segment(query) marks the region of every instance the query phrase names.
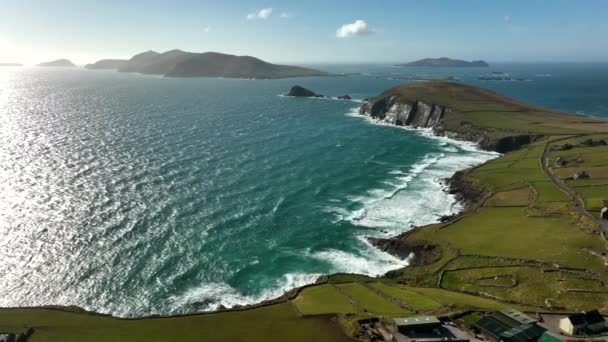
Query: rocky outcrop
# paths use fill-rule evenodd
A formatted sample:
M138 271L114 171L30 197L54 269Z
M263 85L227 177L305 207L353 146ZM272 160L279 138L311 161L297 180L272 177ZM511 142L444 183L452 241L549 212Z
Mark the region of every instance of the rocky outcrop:
M398 95L393 95L375 100L368 101L360 108L360 114L392 124L399 126L408 126L422 128L433 128L439 125L446 112L446 108L440 105L430 104L420 101L416 101L412 103L401 102Z
M347 94L339 96L338 95L337 99L342 100L350 100L353 98Z
M466 179L464 171L458 171L451 177L447 179L448 188L449 193L455 196L458 201L468 207L481 201L485 194L485 192L483 188Z
M421 266L429 264L437 260L440 255L439 249L433 244L422 242L411 243L397 237L387 239L383 238L367 237L367 239L372 245L381 250L402 259L408 259L410 266Z
M290 90L285 96L298 97L324 97L323 95L317 94L314 92L306 88L302 87L298 85L294 85Z
M516 150L525 145L532 143L537 140L543 137L543 135L537 134L519 134L517 135L509 136L498 139L485 138L478 141L479 145L482 149L494 151L501 153L504 153Z

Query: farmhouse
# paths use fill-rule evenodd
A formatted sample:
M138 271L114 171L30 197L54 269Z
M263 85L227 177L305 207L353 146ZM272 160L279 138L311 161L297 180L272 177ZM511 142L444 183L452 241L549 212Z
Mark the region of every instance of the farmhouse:
M586 179L590 178L590 174L585 171L578 171L580 172L576 172L573 177L575 180L580 179Z
M557 157L555 161L555 163L559 166L565 166L567 165L567 161L563 158L561 157Z
M560 330L565 333L571 335L577 335L594 334L606 329L606 322L604 318L597 310L595 310L585 313L574 314L560 320L559 325Z

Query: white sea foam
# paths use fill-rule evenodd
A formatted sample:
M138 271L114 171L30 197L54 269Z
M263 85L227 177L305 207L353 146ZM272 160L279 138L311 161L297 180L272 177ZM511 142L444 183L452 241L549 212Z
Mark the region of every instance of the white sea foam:
M210 311L217 310L222 306L227 308L231 308L237 306L249 305L276 298L282 295L289 290L309 284L314 283L317 278L323 274L301 273L288 273L276 281L274 285L268 289L258 294L252 295L247 295L225 283L206 283L190 289L179 295L173 296L169 298L170 306L177 312L191 305L199 305L203 311Z
M437 222L440 216L453 214L462 210L462 205L456 201L455 197L446 192L442 180L452 175L457 171L471 167L497 157L499 154L480 150L475 143L459 141L449 138L436 136L431 129L419 129L407 127L399 127L437 141L442 153L432 153L425 156L407 170L392 170L388 174L389 179L383 184L390 186L377 189L369 189L365 195L348 197L350 201L357 203L357 210L350 213L342 208L327 208L341 220L346 220L356 225L383 229L372 235L383 236L394 235L408 230L412 227ZM363 118L374 124L398 127L358 114L358 108L354 108L345 115ZM361 211L365 211L365 216L358 215Z
M357 254L351 253L345 251L334 249L312 253L307 251L305 254L310 257L331 264L333 272L356 273L371 276L377 276L382 275L391 270L398 268L407 266L409 263L408 259L403 260L381 251L370 244L364 236L357 237L361 242L362 248Z

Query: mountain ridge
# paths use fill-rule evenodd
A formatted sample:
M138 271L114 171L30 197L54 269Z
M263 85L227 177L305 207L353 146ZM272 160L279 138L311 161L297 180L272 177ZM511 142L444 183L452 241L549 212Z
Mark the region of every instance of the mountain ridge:
M296 77L329 76L333 74L327 72L303 67L277 64L273 64L252 56L240 56L215 52L194 53L176 49L161 53L151 50L137 54L128 60L101 60L95 63L86 65L88 69L116 69L120 72L126 72L155 75L161 75L167 77L182 77L186 78L199 77L241 78L256 79L270 79ZM100 67L103 63L113 65L106 67ZM122 61L114 63L108 61Z
M466 60L453 59L445 57L439 58L426 58L411 62L401 64L397 64L397 66L404 67L487 67L490 65L483 60L465 61Z

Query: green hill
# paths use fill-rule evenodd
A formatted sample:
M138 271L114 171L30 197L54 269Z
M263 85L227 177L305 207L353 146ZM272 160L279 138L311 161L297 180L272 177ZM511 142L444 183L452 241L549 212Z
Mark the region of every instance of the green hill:
M117 70L124 67L126 65L127 61L128 60L118 59L103 59L94 63L85 65L85 68L90 69L100 69Z
M238 56L214 52L198 53L187 52L180 50L173 50L163 53L150 51L139 54L130 59L119 71L161 75L168 77L211 77L267 79L295 77L318 76L328 76L330 73L312 69L294 66L272 64L251 56Z

